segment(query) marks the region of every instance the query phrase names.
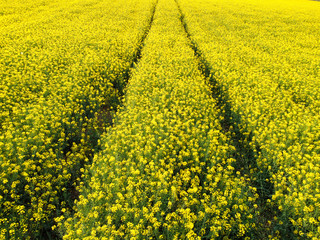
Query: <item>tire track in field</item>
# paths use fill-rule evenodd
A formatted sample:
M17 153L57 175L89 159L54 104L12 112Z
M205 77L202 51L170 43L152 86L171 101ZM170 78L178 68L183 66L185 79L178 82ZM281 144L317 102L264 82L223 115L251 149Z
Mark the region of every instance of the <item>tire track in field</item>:
M141 58L141 53L144 46L144 42L148 35L154 20L154 17L159 0L157 0L151 10L151 15L149 21L141 38L139 41L138 46L136 50L133 58L130 64L130 68L125 69L125 72L121 76L117 77L116 81L113 82L113 86L119 93L121 99L125 94L125 89L127 84L129 80L132 76L132 73ZM122 105L121 101L117 103L113 111L109 103L107 103L101 106L96 117L99 127L98 131L100 136L102 135L107 125L113 126L113 117L118 108ZM96 141L94 145L100 150L100 146L98 146L98 141L100 137ZM90 159L92 163L93 154Z
M141 53L144 46L145 39L147 37L153 23L154 17L159 0L157 0L151 10L151 15L149 21L141 38L139 42L133 58L130 64L130 67L126 69L124 73L118 77L117 76L116 82L112 83L114 88L119 91L119 97L123 97L125 93L125 88L128 82L132 75L132 72L137 64L141 58ZM113 126L113 117L119 106L121 106L123 102L117 102L115 107L117 108L112 109L109 103L101 106L97 113L99 113L95 117L95 119L98 123L99 128L98 131L99 136L101 136L104 132L106 125ZM95 153L96 154L100 149L98 142L100 137L95 136L90 136L90 140L92 137L95 139L93 144L92 144L96 151L90 154L89 159L91 164ZM94 132L94 129L87 129L88 132ZM75 194L78 196L78 193Z
M249 132L240 127L244 122L238 114L232 110L232 105L229 100L227 92L223 88L216 80L212 71L209 63L201 52L196 43L189 32L185 17L177 0L175 0L180 14L180 21L190 42L190 46L193 50L199 64L199 69L208 81L209 82L213 98L217 100L217 105L223 115L223 120L220 121L222 128L231 139L231 143L236 149L233 156L236 160L235 166L235 172L240 171L242 176L250 178L250 184L257 189L259 196L257 203L260 216L256 216L257 225L259 225L256 232L248 233L251 238L258 239L267 239L269 234L270 236L279 235L281 238L292 239L291 236L287 236L288 232L293 232L293 227L290 223L286 227L280 226L274 220L280 213L277 206L268 204L274 193L274 186L269 180L271 176L267 169L261 169L257 163L257 158L261 151L260 146L252 141L253 136L253 132ZM252 175L252 170L255 171ZM290 222L288 218L288 224Z
M99 141L102 135L105 131L105 126L113 126L113 117L115 113L119 107L122 103L121 101L117 101L113 104L107 102L101 106L97 113L94 117L94 121L98 123L98 129L93 128L88 126L85 133L89 135L90 142L87 143L89 147L92 151L86 152L86 156L89 160L89 164L92 164L93 159L95 154L96 154L101 150L100 147ZM127 69L125 69L124 73L118 76L113 84L113 88L117 90L120 98L122 98L125 93L125 88L130 78L135 67L141 58L141 53L144 46L145 39L148 35L150 30L153 23L154 17L159 0L157 0L151 10L150 18L144 32L141 37L138 43L138 47L136 48L135 53ZM40 234L40 239L54 239L58 240L63 239L50 227L42 230ZM69 186L68 191L72 199L73 204L70 208L70 210L73 209L74 201L79 199L79 193L75 185L73 185L73 181L71 181ZM66 155L71 149L72 143L70 143L70 148L66 149ZM71 213L74 214L73 210ZM85 167L82 162L83 167Z
M145 39L146 39L148 35L154 20L154 17L159 0L157 0L153 7L151 11L151 16L148 24L139 42L138 47L135 52L134 58L133 59L131 63L129 68L127 69L126 70L123 76L123 83L121 83L121 79L118 79L118 82L114 84L119 91L121 97L122 96L125 94L124 90L130 78L131 78L133 69L135 69L137 64L141 58L141 53L144 46Z
M151 10L151 15L149 21L141 38L139 42L133 58L130 64L130 68L125 69L125 71L122 75L117 78L115 82L113 82L113 86L119 93L120 99L125 95L125 89L127 84L129 80L132 76L132 73L141 58L141 53L144 46L144 42L148 35L154 20L154 17L159 0L157 0ZM102 135L107 125L113 126L113 117L118 108L122 105L122 101L117 102L114 111L111 107L108 102L100 108L96 117L99 127L98 131L100 136ZM100 150L100 146L98 146L98 141L100 137L95 142L94 146ZM93 154L90 159L92 163Z

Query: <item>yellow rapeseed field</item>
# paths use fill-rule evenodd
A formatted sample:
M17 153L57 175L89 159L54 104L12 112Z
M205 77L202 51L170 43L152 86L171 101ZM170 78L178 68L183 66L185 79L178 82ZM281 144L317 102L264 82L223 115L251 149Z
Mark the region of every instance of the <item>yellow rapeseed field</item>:
M66 240L123 239L320 239L320 2L304 0L45 0L0 0L0 240L62 239Z

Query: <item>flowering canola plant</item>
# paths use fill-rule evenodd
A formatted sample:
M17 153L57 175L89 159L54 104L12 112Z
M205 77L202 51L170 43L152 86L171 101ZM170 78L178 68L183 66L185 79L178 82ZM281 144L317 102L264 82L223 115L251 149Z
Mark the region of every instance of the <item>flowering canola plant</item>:
M71 208L73 200L77 195L75 188L83 168L96 146L100 128L104 126L108 118L101 113L103 109L110 111L117 105L131 65L136 57L142 38L149 25L154 1L109 1L79 0L69 1L57 0L45 1L0 1L0 153L0 239L37 239L46 238L46 233L50 232L54 218L59 218L66 211Z
M274 191L269 200L270 204L277 207L280 213L271 221L276 221L285 228L292 226L296 238L307 239L320 239L320 123L320 94L319 62L320 54L319 42L320 36L320 2L299 0L263 1L251 1L233 0L221 1L209 0L199 1L179 0L189 34L209 66L217 82L221 87L229 102L243 134L253 135L251 143L252 147L257 150L256 154L258 169L252 169L253 179L256 172L268 170L270 176L268 180L274 185Z

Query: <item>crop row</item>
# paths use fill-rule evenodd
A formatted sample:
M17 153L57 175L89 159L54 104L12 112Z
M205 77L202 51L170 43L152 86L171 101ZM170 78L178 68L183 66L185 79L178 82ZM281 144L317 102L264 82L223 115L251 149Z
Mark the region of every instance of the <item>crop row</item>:
M112 111L120 102L120 97L129 74L129 70L136 58L143 38L149 26L155 2L147 0L139 1L134 0L104 1L87 0L57 1L41 1L41 5L35 1L1 1L0 32L0 239L47 239L55 218L59 218L63 212L69 212L78 193L75 189L82 171L97 147L100 133L111 118Z
M231 117L241 126L239 131L248 136L247 140L256 151L257 168L251 167L252 179L258 176L258 172L269 173L270 177L266 176L267 180L271 182L274 187L274 192L269 197L269 205L277 207L279 211L269 224L277 223L277 230L274 234L288 238L315 239L320 239L320 129L319 60L320 7L319 3L312 1L242 1L238 0L218 1L200 1L178 0L190 37L214 76L215 80L222 90L231 107ZM291 236L291 228L295 236Z
M216 101L212 98L209 84L199 69L199 63L192 48L180 20L180 16L176 3L172 0L160 0L157 5L153 23L142 50L141 58L128 84L123 106L116 116L114 126L108 130L101 140L103 149L95 156L92 166L86 170L80 193L80 198L76 203L74 216L61 221L60 228L64 235L63 239L211 239L222 237L226 239L246 236L255 229L255 217L259 215L255 201L257 197L255 188L248 186L248 180L241 176L233 167L235 161L232 157L235 149L230 143L231 141L224 133L221 126L222 114L216 106Z

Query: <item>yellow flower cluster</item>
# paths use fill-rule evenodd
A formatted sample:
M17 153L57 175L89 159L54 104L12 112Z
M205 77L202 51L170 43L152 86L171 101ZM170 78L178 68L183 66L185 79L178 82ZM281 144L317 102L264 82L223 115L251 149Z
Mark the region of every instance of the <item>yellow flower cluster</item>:
M0 239L42 239L51 228L55 218L59 221L62 212L68 212L77 193L75 187L85 164L92 153L99 137L99 128L103 128L104 122L108 119L107 112L117 105L131 65L136 57L141 41L150 23L154 1L144 0L105 0L101 1L91 0L76 0L68 1L62 0L26 1L19 0L15 1L0 1L0 154Z
M280 225L294 226L294 233L298 239L320 239L320 113L320 70L319 66L320 52L319 44L320 34L320 6L318 1L290 0L247 1L239 0L228 0L224 1L208 0L178 0L182 11L185 15L185 21L192 39L210 66L216 80L224 91L228 98L233 112L238 115L241 131L253 134L252 147L257 149L257 162L260 170L267 169L271 177L269 179L274 186L274 193L269 201L280 210L277 219Z
M257 196L256 191L240 173L236 174L233 166L235 161L232 157L235 149L230 143L230 139L223 131L220 123L221 113L212 97L209 84L199 69L199 62L195 56L180 20L180 14L174 0L159 0L151 28L142 51L142 57L134 71L127 87L123 106L115 117L114 124L102 138L102 150L95 156L92 166L86 170L80 193L80 197L76 204L74 216L67 219L58 226L64 233L64 240L89 239L212 239L220 237L224 239L233 239L244 236L255 229L255 222L252 215L258 216L255 203Z

